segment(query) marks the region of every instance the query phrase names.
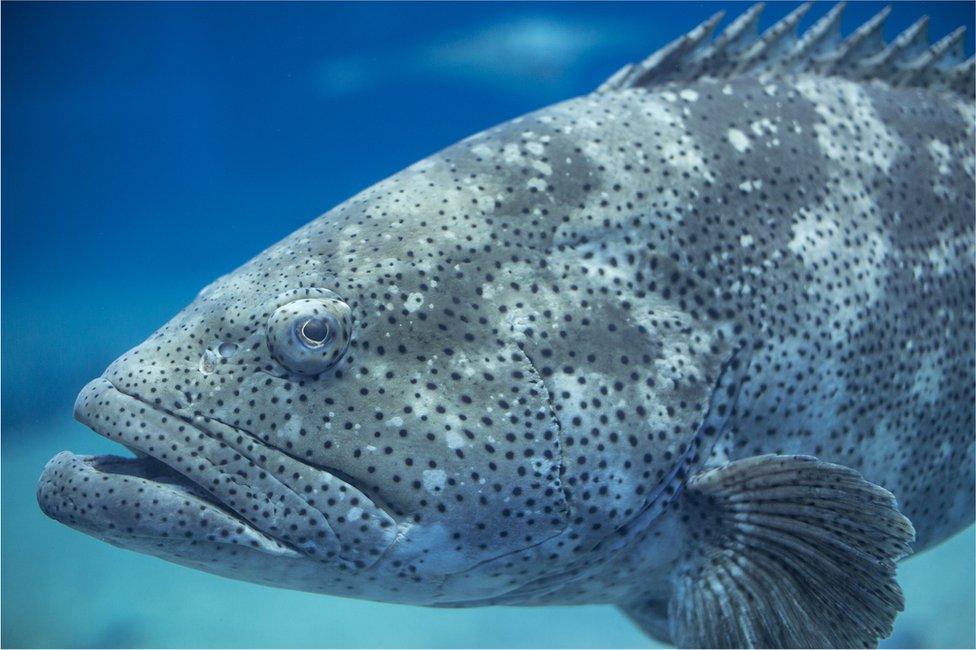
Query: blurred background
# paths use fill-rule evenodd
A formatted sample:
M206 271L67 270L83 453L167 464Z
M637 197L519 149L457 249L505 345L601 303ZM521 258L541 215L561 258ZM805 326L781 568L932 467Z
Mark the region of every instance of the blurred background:
M193 299L199 289L345 198L464 136L550 103L590 91L625 62L638 60L720 9L736 15L749 5L733 3L629 4L310 4L78 4L5 2L2 6L2 196L2 646L46 646L653 647L614 607L524 609L426 610L284 591L226 580L111 547L45 518L35 504L34 485L44 463L60 449L106 454L118 448L70 419L74 397L82 385ZM905 563L899 571L908 601L888 647L974 647L974 536L972 527L946 543ZM932 40L974 20L974 3L901 3L895 5L885 33L889 39L923 14L930 15ZM878 3L851 3L844 19L845 34L882 8ZM795 7L795 3L771 3L761 24L763 28ZM802 22L809 26L831 7L822 2Z

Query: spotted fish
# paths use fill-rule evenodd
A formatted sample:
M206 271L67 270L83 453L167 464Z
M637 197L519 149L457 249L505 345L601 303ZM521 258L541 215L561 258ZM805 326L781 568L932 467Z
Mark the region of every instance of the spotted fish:
M619 71L593 93L531 113L461 141L360 193L202 290L188 307L82 389L74 408L78 420L134 452L134 457L57 454L42 471L37 500L49 516L118 546L233 578L302 590L432 606L616 603L651 636L683 646L865 647L888 635L904 600L895 579L897 559L932 546L974 520L974 63L961 60L961 30L929 46L924 18L886 46L881 37L887 10L843 39L839 31L841 4L798 37L804 5L759 35L757 6L714 36L718 15L646 59Z

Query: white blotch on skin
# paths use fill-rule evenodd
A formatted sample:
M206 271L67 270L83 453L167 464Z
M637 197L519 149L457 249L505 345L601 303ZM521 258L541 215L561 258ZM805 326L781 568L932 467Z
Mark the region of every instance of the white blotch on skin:
M699 151L695 149L694 143L685 127L682 117L671 107L664 103L657 101L649 101L643 105L644 114L656 123L662 135L662 152L667 163L683 172L709 181L714 180L705 161Z
M941 395L941 387L943 382L942 361L938 352L927 353L922 361L921 365L914 378L912 392L925 402L931 404L937 403Z
M836 217L830 216L802 207L795 215L792 228L793 236L786 248L800 257L807 267L816 267L836 258L839 263L846 263L851 273L862 279L863 290L856 294L856 300L850 300L854 295L846 285L838 283L823 297L833 302L834 306L831 317L837 326L831 330L831 334L839 339L844 336L850 326L859 318L861 313L875 304L881 295L884 276L887 272L883 263L888 250L888 243L881 234L872 231L857 239L846 239L842 222ZM853 197L849 204L851 214L858 214L867 219L874 219L875 205L861 183L849 179L838 189L849 197Z
M514 163L519 161L522 157L518 144L514 143L508 143L503 148L503 158L506 163Z
M531 164L534 169L535 169L544 175L551 175L552 171L551 165L542 161L534 160Z
M875 110L870 98L859 83L822 79L800 78L795 85L801 95L814 104L815 110L824 122L813 125L818 142L827 157L836 161L852 160L875 165L883 172L888 173L897 159L906 151L905 145L897 133L887 128ZM860 143L858 147L851 147L851 143Z
M747 136L740 129L730 128L726 134L731 145L740 153L746 151L750 146L750 142Z
M445 434L445 439L449 448L453 450L463 447L465 443L463 438L460 434L455 431L447 431Z
M412 314L424 304L424 295L418 292L414 292L409 294L404 304L405 309Z
M761 137L767 134L773 134L778 131L778 127L768 118L761 118L761 119L754 121L750 124L750 129L756 136Z
M957 194L950 180L945 178L951 174L951 165L954 155L950 147L940 140L934 139L928 143L927 149L937 172L932 182L934 193L944 200L951 202L957 200Z
M479 143L471 148L472 153L482 158L488 158L492 156L493 150L487 145L483 143Z
M438 469L430 469L422 472L422 483L426 491L431 492L440 492L444 487L446 480L446 474L444 470Z
M947 176L950 172L951 153L949 147L944 143L938 140L933 140L929 142L928 149L931 156L937 167L939 173Z

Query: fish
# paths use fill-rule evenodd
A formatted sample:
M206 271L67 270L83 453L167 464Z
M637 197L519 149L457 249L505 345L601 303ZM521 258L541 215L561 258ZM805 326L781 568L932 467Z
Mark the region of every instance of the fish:
M877 645L905 605L896 577L898 560L937 544L974 520L974 159L974 61L964 60L961 29L930 45L924 18L886 45L881 34L889 8L843 38L840 3L800 36L806 3L759 34L760 4L718 29L720 13L635 65L628 64L590 94L550 106L469 137L364 190L204 288L192 303L82 389L73 408L77 420L133 452L127 456L59 453L45 465L36 492L46 515L107 543L227 577L290 589L433 607L614 603L649 636L684 647L856 647Z

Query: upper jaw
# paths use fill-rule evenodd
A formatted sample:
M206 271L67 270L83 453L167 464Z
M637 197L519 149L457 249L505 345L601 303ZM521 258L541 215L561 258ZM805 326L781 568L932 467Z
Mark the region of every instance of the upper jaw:
M38 486L38 500L43 510L57 520L121 546L132 547L149 537L162 544L178 539L204 539L218 543L246 544L249 548L343 565L363 567L374 563L396 539L397 523L352 487L316 468L296 468L280 479L271 469L291 460L275 457L281 453L263 446L253 437L210 420L165 411L120 391L104 377L89 382L75 402L75 418L105 436L154 461L78 456L64 451L46 465ZM358 515L356 543L344 543L340 538L351 499ZM295 476L307 483L314 479L314 491L292 484ZM323 509L327 497L332 507Z

